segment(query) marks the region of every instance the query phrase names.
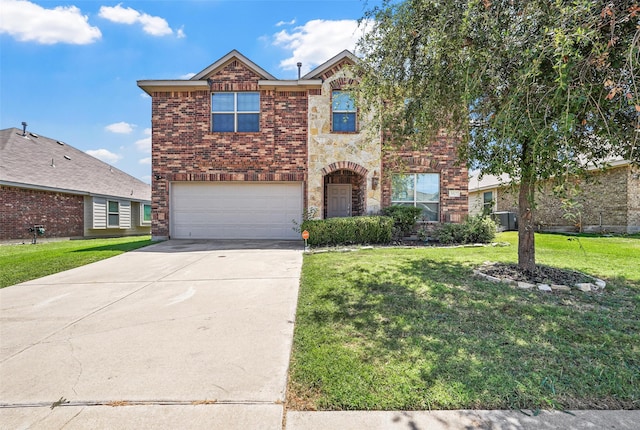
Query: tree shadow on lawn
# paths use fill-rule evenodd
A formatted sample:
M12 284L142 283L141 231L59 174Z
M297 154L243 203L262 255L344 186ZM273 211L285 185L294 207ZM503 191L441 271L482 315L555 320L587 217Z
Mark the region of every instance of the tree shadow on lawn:
M355 263L342 270L334 287L321 293L318 299L325 304L309 312L308 321L316 326L327 352L323 369L330 370L319 377L319 387L324 397L318 400L317 407L332 409L536 409L540 408L577 409L632 409L640 407L640 364L638 349L640 326L637 308L626 289L617 287L615 294L549 293L522 290L474 279L469 268L460 264L438 262L423 258L405 258L381 266Z

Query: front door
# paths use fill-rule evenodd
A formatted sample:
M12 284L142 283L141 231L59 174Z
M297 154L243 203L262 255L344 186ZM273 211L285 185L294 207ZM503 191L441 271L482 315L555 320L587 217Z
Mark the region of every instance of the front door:
M338 217L351 217L351 198L352 200L351 184L327 184L327 218Z

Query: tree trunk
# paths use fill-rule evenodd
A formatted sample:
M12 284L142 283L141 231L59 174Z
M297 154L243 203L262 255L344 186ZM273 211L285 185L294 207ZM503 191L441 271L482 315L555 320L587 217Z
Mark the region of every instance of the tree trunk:
M518 265L521 270L530 271L535 270L535 244L534 231L533 212L535 192L535 169L533 165L533 159L532 148L529 142L525 142L522 147L521 169L522 173L519 192L518 205L519 209L518 218Z

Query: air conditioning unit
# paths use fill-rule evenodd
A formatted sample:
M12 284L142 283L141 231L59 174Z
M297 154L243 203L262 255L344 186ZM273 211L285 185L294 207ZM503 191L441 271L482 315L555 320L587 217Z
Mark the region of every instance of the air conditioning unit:
M503 231L512 231L518 229L517 218L516 213L512 212L504 211L496 212L492 213L492 219L499 225L499 229Z

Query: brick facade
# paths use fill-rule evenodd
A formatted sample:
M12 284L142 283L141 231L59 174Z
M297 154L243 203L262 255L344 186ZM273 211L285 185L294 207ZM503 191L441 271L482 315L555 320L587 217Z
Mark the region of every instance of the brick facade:
M169 237L169 182L177 181L306 181L307 142L307 90L281 91L277 89L260 89L257 82L262 78L237 60L232 60L210 77L212 91L251 91L260 92L260 131L248 133L211 133L211 97L209 91L179 91L155 92L152 96L152 164L153 168L152 195L153 214L152 235L159 237Z
M391 174L396 173L440 173L440 214L439 218L441 222L461 222L468 213L468 171L466 166L458 163L457 150L458 140L448 137L440 136L432 143L426 146L423 150L419 151L402 148L396 151L383 153L382 206L385 207L391 205Z
M83 197L78 195L10 187L6 186L0 186L0 240L8 240L20 238L27 240L33 236L27 229L35 224L43 225L46 232L44 237L83 237L84 226Z
M187 181L215 182L220 181L292 181L304 183L304 208L317 210L317 215L324 218L326 209L326 185L332 183L351 183L353 192L352 215L375 213L390 203L390 182L383 179L380 186L376 185L383 171L398 168L388 156L382 163L380 138L368 138L364 132L334 133L331 128L331 90L355 83L345 71L345 65L352 64L353 59L343 59L328 66L313 76L296 81L279 81L262 71L239 54L232 52L196 76L197 80L174 83L170 81L146 81L142 86L152 97L152 202L153 210L152 235L157 238L170 237L170 188L172 182ZM441 174L441 220L459 222L467 211L467 169L455 165L457 141L442 137L425 151L400 153L409 161L408 168L416 172L437 172ZM211 92L238 92L243 91L260 92L260 128L258 132L211 132Z
M593 172L584 180L575 180L580 190L573 199L581 206L573 210L575 217L572 219L564 216L567 211L563 209L561 199L554 195L552 184L546 184L536 192L536 208L534 214L534 219L538 229L544 231L571 231L600 232L632 233L640 231L640 217L638 216L640 204L640 181L634 174L634 170L629 166L624 166L612 168L602 172ZM497 210L517 212L517 190L505 187L498 189Z

